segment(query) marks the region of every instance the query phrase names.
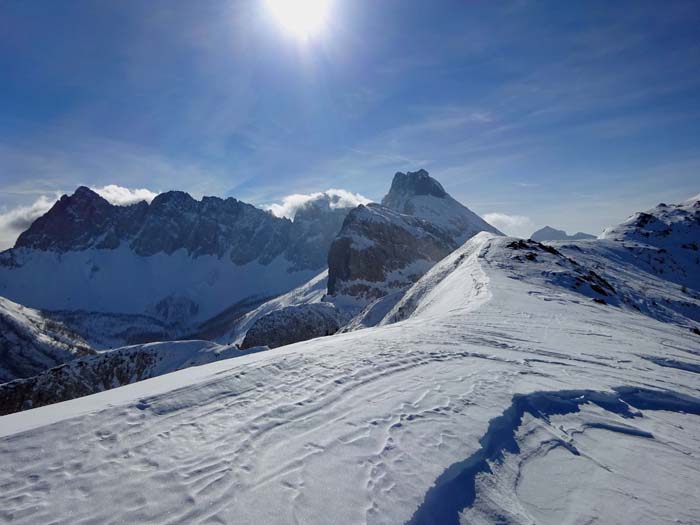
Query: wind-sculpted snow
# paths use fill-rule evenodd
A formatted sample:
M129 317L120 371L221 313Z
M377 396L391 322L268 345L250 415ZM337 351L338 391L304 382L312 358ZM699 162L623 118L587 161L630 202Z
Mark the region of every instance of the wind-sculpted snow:
M689 403L678 412L652 409L661 398L644 392L674 392L673 396L698 397L697 373L660 366L640 356L652 355L699 365L698 336L677 324L661 322L634 309L595 302L596 296L562 285L547 272L556 267L568 275L576 269L545 249L507 247L514 240L483 236L474 240L473 254L451 262L453 269L417 302L413 315L398 323L323 338L188 369L80 399L1 417L0 520L22 523L60 522L315 523L398 523L408 521L421 506L434 483L448 467L479 453L495 419L507 412L515 399L548 399L528 396L536 392L578 391L606 406L600 393L619 398L645 416L632 418L594 404L569 400L579 411L540 418L525 410L513 438L521 453L503 452L503 460L476 477L474 502L462 515L491 523L506 515L525 523L562 523L569 512L603 522L690 521L698 515L697 500L700 420ZM483 292L474 296L473 277ZM614 391L621 384L636 390Z
M499 416L491 420L484 436L479 441L482 447L467 459L452 465L439 477L410 521L414 524L460 524L459 513L473 504L476 497L476 486L477 476L482 473L492 473L490 463L502 463L505 454L520 454L521 450L516 439L516 434L526 413L550 425L550 415L564 415L579 412L582 406L589 403L625 418L643 417L643 412L633 412L631 407L643 410L659 410L700 415L700 399L667 391L660 391L634 387L617 387L611 392L583 390L540 392L514 396L511 405ZM654 439L652 433L627 425L611 424L596 422L585 422L584 427L597 428L638 437ZM566 435L562 438L554 436L547 445L551 447L561 446L573 455L580 456L572 436Z

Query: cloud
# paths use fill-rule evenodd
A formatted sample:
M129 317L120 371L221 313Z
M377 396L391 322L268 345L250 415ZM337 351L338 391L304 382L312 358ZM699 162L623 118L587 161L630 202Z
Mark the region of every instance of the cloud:
M0 249L8 248L13 245L18 235L29 227L35 219L47 212L55 202L56 197L49 197L42 195L31 204L23 206L19 206L0 214Z
M275 203L262 206L263 208L270 211L277 217L286 217L293 220L298 210L312 202L327 201L328 205L331 209L346 208L353 208L361 204L366 204L372 201L358 193L354 193L341 189L329 189L324 192L317 192L309 194L293 194L283 197L281 203Z
M124 206L136 203L136 202L145 201L150 203L158 194L146 189L132 189L112 184L99 188L93 188L94 191L111 203L115 205Z
M41 195L31 204L17 206L0 214L0 251L13 246L19 234L28 229L35 220L46 213L55 204L62 192L56 191L53 196ZM133 189L112 184L99 188L91 188L113 205L123 206L142 201L150 202L157 194L147 189Z
M511 215L503 213L493 212L484 215L484 219L491 224L508 235L526 238L528 238L534 230L534 224L530 217L518 215Z

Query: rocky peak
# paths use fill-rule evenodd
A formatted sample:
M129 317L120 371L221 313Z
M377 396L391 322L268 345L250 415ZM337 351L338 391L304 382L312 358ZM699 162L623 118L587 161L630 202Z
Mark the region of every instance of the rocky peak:
M426 170L421 169L415 172L406 172L408 173L397 172L394 176L389 193L382 199L382 204L389 207L396 208L407 198L424 195L428 195L439 198L447 197L447 193L439 182L430 176Z
M191 210L197 207L198 203L195 199L186 192L178 191L169 191L160 194L155 197L151 203L151 208L154 210L161 210L170 209L178 212L181 211Z
M109 222L113 207L109 202L87 187L80 186L72 196L63 195L51 208L46 214L36 219L29 229L21 234L16 243L16 247L32 247L44 250L65 250L72 246L85 246L94 236L94 232L106 228Z
M281 255L290 262L292 270L321 270L325 265L329 247L338 232L349 209L341 206L336 196L326 195L301 208L294 222L286 218L280 218L256 207L233 198L203 197L200 202L184 191L170 191L157 195L150 204L144 201L128 206L115 206L87 187L81 186L71 195L65 195L43 216L39 218L18 239L15 247L60 252L128 247L140 256L150 256L160 253L170 254L182 249L192 256L211 255L221 257L228 254L235 265L244 265L256 260L265 266Z
M71 197L64 195L63 197L69 200L78 201L101 201L108 202L94 191L86 186L79 186Z

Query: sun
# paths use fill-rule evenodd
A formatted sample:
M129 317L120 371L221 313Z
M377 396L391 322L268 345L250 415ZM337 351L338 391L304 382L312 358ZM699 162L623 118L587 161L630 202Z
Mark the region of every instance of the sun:
M302 40L306 40L316 35L325 27L329 15L331 0L265 0L268 9L280 25L291 34Z

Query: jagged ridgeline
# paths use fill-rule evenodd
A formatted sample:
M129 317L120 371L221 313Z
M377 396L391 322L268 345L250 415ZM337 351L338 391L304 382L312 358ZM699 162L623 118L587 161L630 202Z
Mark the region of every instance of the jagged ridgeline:
M49 310L87 311L150 316L158 322L174 325L187 325L204 320L242 301L262 300L286 291L304 282L325 268L328 248L341 226L348 209L331 205L328 199L318 199L303 206L292 220L275 216L269 212L232 198L205 197L198 201L183 192L172 191L158 195L150 204L142 202L128 206L114 206L88 188L79 187L73 195L65 195L43 216L37 219L19 238L15 247L0 255L0 294L27 306Z

